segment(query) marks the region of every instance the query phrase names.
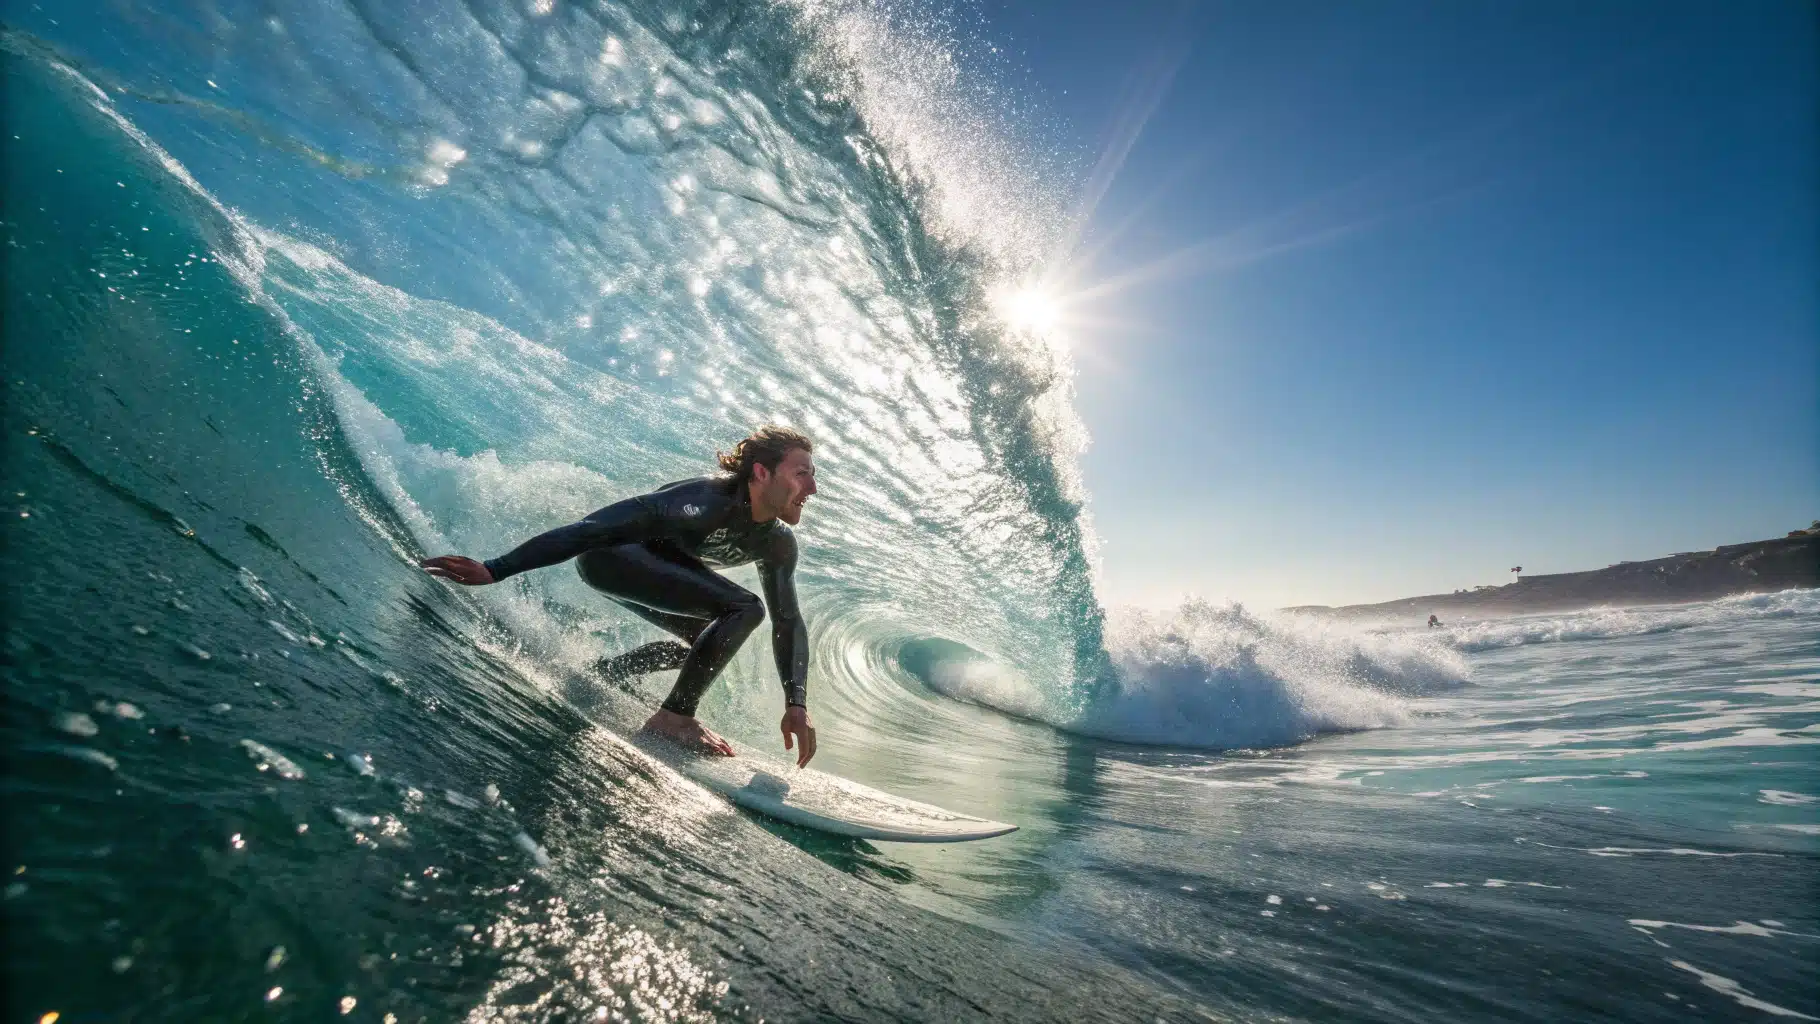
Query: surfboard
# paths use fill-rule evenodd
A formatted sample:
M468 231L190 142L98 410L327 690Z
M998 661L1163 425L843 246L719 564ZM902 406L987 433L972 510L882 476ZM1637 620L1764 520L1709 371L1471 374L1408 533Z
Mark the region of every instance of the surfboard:
M980 840L1015 832L1017 825L967 815L883 792L840 777L809 768L801 769L742 755L731 757L693 753L649 734L633 734L634 746L737 805L775 819L840 836L891 842L946 843Z

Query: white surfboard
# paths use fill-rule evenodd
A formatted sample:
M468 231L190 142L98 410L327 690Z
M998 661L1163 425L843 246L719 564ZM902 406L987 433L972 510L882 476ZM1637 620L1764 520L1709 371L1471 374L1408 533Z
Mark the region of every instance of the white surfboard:
M692 753L654 736L634 734L632 742L645 752L735 804L779 820L842 836L892 842L946 843L990 838L1016 831L1017 825L970 816L886 793L815 769L801 769L743 756L730 757Z

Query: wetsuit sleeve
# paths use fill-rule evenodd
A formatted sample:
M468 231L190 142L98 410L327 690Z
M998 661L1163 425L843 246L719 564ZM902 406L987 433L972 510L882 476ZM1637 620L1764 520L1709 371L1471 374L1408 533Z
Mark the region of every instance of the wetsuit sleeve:
M806 707L806 683L809 649L807 628L799 608L793 579L797 561L797 545L792 532L779 526L758 566L763 591L772 624L773 653L786 698L786 706Z
M546 532L530 539L506 554L484 562L497 582L519 573L560 563L592 548L644 541L660 536L663 532L664 518L648 495L626 499L601 509L578 522Z

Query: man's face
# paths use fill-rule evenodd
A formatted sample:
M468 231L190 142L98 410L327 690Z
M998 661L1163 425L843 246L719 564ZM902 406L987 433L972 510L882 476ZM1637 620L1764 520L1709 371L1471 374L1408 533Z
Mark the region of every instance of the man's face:
M805 501L816 492L815 471L811 454L803 449L790 449L773 470L769 471L762 465L755 466L753 471L755 484L764 503L778 510L778 517L787 524L795 525L800 521Z

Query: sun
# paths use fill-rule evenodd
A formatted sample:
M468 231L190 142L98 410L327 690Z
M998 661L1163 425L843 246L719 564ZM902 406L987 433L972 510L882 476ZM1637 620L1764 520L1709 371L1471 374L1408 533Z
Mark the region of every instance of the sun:
M992 296L992 305L999 318L1013 330L1045 338L1057 335L1062 325L1063 313L1062 302L1056 294L1039 285L1019 285L1000 289Z

